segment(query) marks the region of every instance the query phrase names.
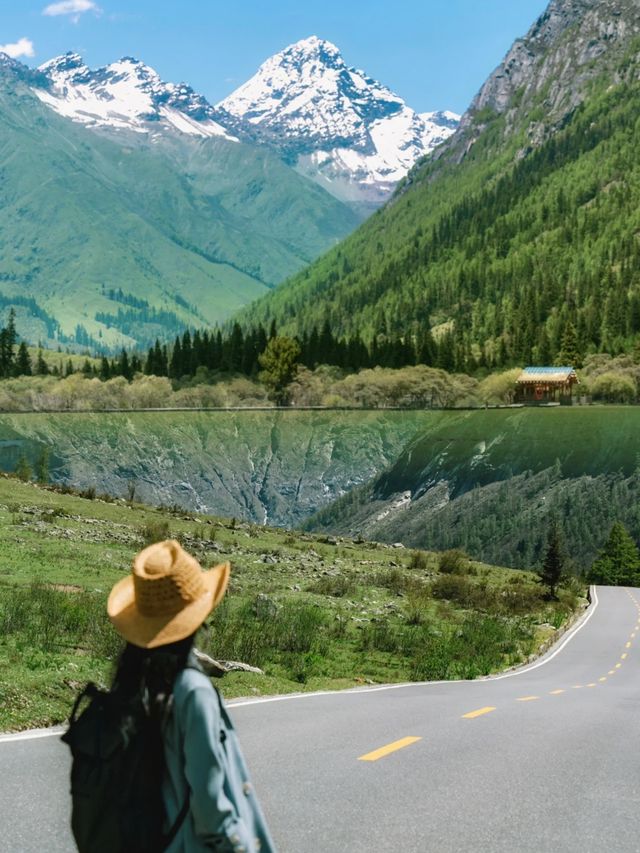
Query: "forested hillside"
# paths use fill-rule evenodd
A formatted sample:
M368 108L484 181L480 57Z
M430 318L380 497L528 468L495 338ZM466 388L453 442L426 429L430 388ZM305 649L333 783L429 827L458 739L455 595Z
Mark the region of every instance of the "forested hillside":
M526 362L570 361L577 364L588 352L629 350L640 330L640 176L639 10L636 3L555 1L485 86L463 120L461 130L430 159L413 172L392 202L337 248L243 313L245 323L276 321L280 330L303 334L328 322L335 335L363 335L365 339L410 338L415 345L432 333L452 349L455 369Z
M420 431L388 469L360 488L353 489L305 523L310 530L362 536L386 543L400 541L411 547L464 548L476 559L495 559L514 568L540 566L545 552L549 527L557 521L576 569L588 569L615 522L623 522L636 541L640 536L640 410L636 407L560 407L556 409L508 409L468 412L430 412Z

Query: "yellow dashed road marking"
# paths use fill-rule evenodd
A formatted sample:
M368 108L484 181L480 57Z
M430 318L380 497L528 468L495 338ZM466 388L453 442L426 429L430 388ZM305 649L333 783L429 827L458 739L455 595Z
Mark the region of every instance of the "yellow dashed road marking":
M582 685L575 685L574 684L573 689L581 689L582 687Z
M359 761L367 761L369 762L376 761L396 751L406 747L423 739L419 737L405 737L364 755L358 758Z
M611 675L615 674L615 669L613 669L609 671L608 674Z
M565 692L565 690L563 689L558 689L556 690L550 691L550 695L559 695Z
M631 647L631 642L627 642L625 647L627 648L627 649Z
M623 660L627 658L627 653L623 653L621 656L622 661Z
M618 663L615 665L615 669L617 669L621 668L622 664L621 663Z
M602 677L600 678L599 679L600 682L604 682L608 679L606 677Z
M536 700L540 698L537 696L527 696L525 697L519 697L516 701L522 702L526 702Z
M482 715L487 714L491 712L496 710L496 707L490 706L484 707L463 715L463 718L469 719L473 719Z
M597 686L597 684L595 683L590 683L586 685L588 686L586 687L592 688Z

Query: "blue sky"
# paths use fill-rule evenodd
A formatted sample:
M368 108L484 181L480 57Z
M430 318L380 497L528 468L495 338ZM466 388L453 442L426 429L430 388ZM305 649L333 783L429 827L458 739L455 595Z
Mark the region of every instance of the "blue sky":
M91 67L101 65L130 54L154 67L166 81L186 81L215 104L254 73L262 61L290 43L314 34L338 44L347 63L362 69L393 89L416 110L447 109L462 112L491 70L499 63L515 38L525 33L547 4L547 0L389 0L322 0L309 4L295 0L65 0L0 0L0 45L20 45L12 50L32 66L70 50L80 52Z

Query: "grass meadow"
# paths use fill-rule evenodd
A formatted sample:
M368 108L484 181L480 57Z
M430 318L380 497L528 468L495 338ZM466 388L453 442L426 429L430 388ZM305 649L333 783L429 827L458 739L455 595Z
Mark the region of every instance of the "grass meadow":
M474 678L523 662L554 634L583 602L581 585L573 581L561 590L559 602L547 602L534 575L462 560L449 564L436 554L380 544L266 528L252 524L117 501L61 493L3 475L0 488L0 730L15 730L65 721L76 693L89 678L106 685L122 645L105 615L105 601L112 584L130 570L133 554L147 543L169 536L176 538L207 567L223 559L232 561L232 578L228 595L198 638L198 646L218 659L237 660L262 668L264 674L230 673L219 684L226 697L349 687L367 684L429 679Z

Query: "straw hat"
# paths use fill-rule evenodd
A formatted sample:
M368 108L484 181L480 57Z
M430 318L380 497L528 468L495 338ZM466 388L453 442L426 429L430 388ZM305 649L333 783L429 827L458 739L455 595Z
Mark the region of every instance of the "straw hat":
M153 648L183 639L194 633L214 607L218 605L224 594L229 580L230 566L228 562L207 571L174 540L166 540L145 548L133 560L132 574L115 584L110 594L107 605L108 616L117 630L128 642L143 648Z

